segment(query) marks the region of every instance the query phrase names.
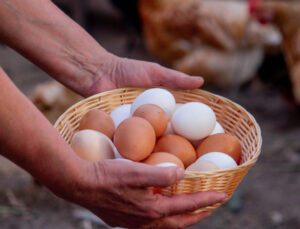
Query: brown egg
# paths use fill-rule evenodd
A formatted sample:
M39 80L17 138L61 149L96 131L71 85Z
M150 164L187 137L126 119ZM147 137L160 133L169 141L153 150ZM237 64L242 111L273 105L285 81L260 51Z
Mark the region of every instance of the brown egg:
M163 163L172 163L178 165L180 167L184 168L184 164L183 163L179 158L172 154L163 152L155 152L157 153L153 153L145 160L142 162L151 165L155 165Z
M242 148L240 143L238 139L235 137L228 134L220 133L222 134L218 134L212 135L208 137L201 142L197 148L197 154L198 158L207 153L214 152L222 152L229 155L230 156L239 164L239 163L241 159Z
M165 111L158 106L153 104L145 104L140 107L134 112L133 116L140 117L146 119L153 127L155 131L156 137L161 137L167 128L168 124L168 117Z
M151 188L154 195L155 194L162 194L162 188L153 187L155 188Z
M155 132L151 124L146 120L142 118L138 117L133 117L123 121L118 127L116 131L115 130L114 141L115 145L118 151L124 158L129 159L133 161L139 161L143 160L149 156L153 150L155 146L156 137Z
M98 131L104 134L110 138L111 139L113 138L115 127L114 123L112 119L108 114L103 111L97 109L93 109L85 114L82 118L79 125L78 129L80 130L89 129Z
M187 167L191 164L196 161L196 152L192 144L186 139L180 136L176 135L166 135L162 137L158 140L158 141L154 151L157 152L167 152L172 154L178 157L183 163L185 167Z

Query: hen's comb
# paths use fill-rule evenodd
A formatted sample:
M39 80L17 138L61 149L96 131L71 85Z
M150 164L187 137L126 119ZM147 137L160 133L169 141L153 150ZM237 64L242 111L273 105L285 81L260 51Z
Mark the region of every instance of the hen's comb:
M264 25L264 24L268 24L268 23L272 22L272 19L273 21L272 15L267 15L267 18L266 16L262 17L257 17L257 15L255 15L255 10L260 4L263 0L249 0L249 11L250 15L251 15L255 18L256 18L257 21Z
M251 16L253 14L255 9L262 1L263 0L250 0L249 3L249 9Z

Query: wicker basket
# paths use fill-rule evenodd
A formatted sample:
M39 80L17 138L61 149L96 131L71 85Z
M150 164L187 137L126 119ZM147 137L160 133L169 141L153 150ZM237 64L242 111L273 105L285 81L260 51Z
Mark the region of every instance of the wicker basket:
M208 172L186 172L184 179L174 186L163 189L162 192L165 195L170 195L195 192L200 191L208 191L213 190L227 193L231 197L234 191L247 173L250 168L255 164L261 151L262 140L260 129L253 116L240 106L223 97L215 95L199 89L183 91L167 89L174 95L177 103L185 103L195 101L203 102L211 107L216 114L218 120L226 132L236 136L240 141L242 145L242 155L241 164L237 167L231 169ZM122 88L98 94L81 101L69 108L57 121L55 125L56 128L69 144L74 133L77 129L82 116L91 109L98 108L109 113L115 108L124 104L130 104L142 92L147 89L143 88ZM199 209L197 212L212 210L220 206L219 204L205 208Z

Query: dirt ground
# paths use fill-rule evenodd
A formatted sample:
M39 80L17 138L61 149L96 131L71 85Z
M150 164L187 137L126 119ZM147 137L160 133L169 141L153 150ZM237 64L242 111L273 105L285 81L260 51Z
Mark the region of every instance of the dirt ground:
M263 135L263 145L262 154L256 166L252 168L237 190L229 203L215 211L212 217L191 228L228 229L296 229L300 228L300 198L299 194L300 188L300 113L298 108L289 104L275 84L265 83L257 77L246 85L238 89L221 90L210 87L206 89L227 97L240 104L253 114L261 126ZM84 229L93 228L103 228L92 219L88 218L83 219L76 214L79 208L57 198L44 188L34 185L30 176L25 172L0 156L0 229L46 229L50 228L63 229L80 228ZM106 1L99 1L98 13L90 18L89 31L106 49L118 55L147 60L152 60L145 48L140 36L121 22L119 14L109 6ZM52 80L48 76L15 52L8 48L0 45L0 64L16 84L28 96L38 83Z

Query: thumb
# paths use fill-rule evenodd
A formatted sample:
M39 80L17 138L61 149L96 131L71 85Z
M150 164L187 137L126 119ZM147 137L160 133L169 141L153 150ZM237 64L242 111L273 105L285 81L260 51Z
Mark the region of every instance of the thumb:
M122 176L124 176L123 180L128 186L137 187L165 187L173 185L180 181L184 176L184 170L176 166L172 167L159 167L147 165L140 163L128 163L128 166L126 168L122 168Z
M204 78L197 76L190 76L184 73L166 68L156 64L157 68L155 72L156 73L152 79L154 80L154 85L162 86L175 89L194 89L198 88L202 86L204 82Z

